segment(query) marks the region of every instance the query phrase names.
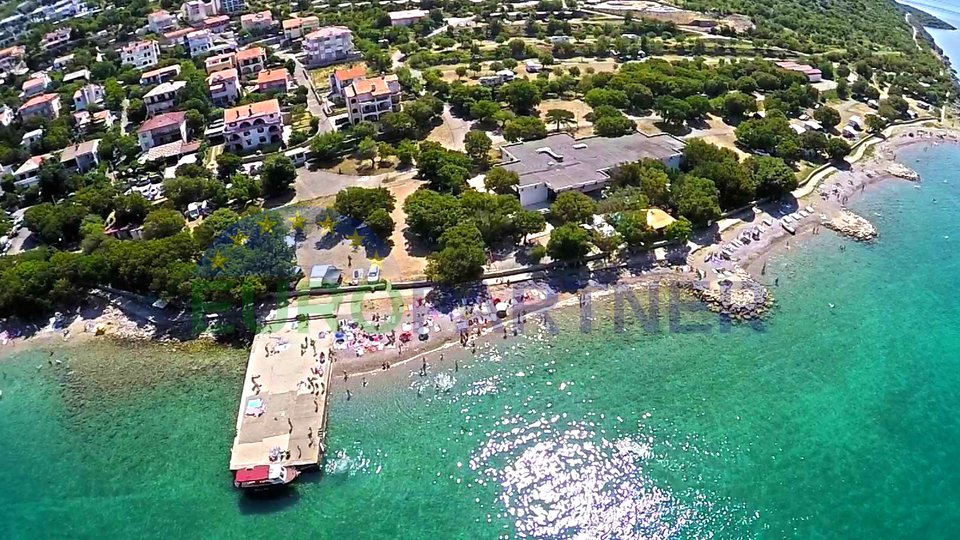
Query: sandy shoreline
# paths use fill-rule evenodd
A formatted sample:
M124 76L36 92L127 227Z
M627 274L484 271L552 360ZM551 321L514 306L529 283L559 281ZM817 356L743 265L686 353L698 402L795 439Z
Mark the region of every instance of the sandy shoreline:
M889 180L904 181L886 172L899 152L909 147L920 144L960 143L960 132L941 128L904 126L892 129L887 139L875 144L847 170L833 172L820 180L816 186L803 186L794 193L804 192L803 196L788 202L775 203L748 210L719 224L718 240L701 245L693 245L686 266L605 269L589 273L585 268L570 289L556 291L549 301L523 302L511 307L508 318L486 325L477 336L471 328L471 342L461 347L458 331L451 320L424 342L413 339L400 355L393 348L356 358L346 350L338 352L339 358L333 365L335 381L343 381L342 372L346 371L348 380L386 374L409 377L409 371L418 372L425 357L430 365L438 363L441 352L450 357L469 355L473 341L481 348L491 340L512 337L517 316L533 319L545 311L578 307L580 292L590 288L592 299L613 293L615 287L645 287L660 281L676 282L696 279L698 273L704 280L720 280L709 273L713 270L704 260L704 254L719 249L753 228L764 228L758 240L738 247L727 265L744 270L750 278L762 283L762 270L768 258L781 250L799 246L812 234L838 234L823 227L821 223L845 209L845 203L868 192L867 188ZM108 339L151 339L155 329L146 319L130 315L97 297L91 307L70 316L74 319L67 326L69 339L64 339L62 331L48 326L27 338L9 339L0 350L0 359L25 348L75 345L102 338L93 331L99 325ZM520 275L516 283L489 283L486 287L491 298L509 298L518 288L535 290L549 281ZM765 227L764 218L778 218L809 206L813 207L813 215L795 224L796 234L792 235L778 226ZM391 369L383 370L384 363L389 363ZM370 306L363 305L365 317ZM595 279L601 272L606 279Z

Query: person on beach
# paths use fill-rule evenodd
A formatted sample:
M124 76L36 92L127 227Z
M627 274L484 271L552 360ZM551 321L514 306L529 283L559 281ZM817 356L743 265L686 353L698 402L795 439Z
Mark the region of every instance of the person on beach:
M363 377L362 378L362 387L366 387L367 385L367 380L365 376Z
M427 364L426 357L424 357L423 360L421 370L421 376L426 376L427 372Z
M288 417L289 433L292 433L293 429L293 425L291 420Z
M444 358L444 354L442 353L441 352L439 359L440 362L443 362Z
M348 388L346 391L346 395L347 401L350 401L352 397L351 391Z
M343 380L346 381L348 380L348 374L344 369L343 371Z
M459 370L458 360L455 360L455 372L458 372Z

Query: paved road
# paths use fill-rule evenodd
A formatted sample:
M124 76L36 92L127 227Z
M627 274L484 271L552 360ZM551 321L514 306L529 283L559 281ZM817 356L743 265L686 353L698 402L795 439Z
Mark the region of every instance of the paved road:
M282 58L294 60L296 66L294 76L297 83L308 88L307 99L307 110L314 116L320 119L319 132L324 133L334 129L326 114L321 99L317 96L317 91L307 70L296 56L288 54L281 54L277 55Z

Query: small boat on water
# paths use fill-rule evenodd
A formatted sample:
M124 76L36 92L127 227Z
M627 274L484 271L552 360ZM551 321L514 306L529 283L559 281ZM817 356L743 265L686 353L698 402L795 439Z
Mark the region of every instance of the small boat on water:
M235 474L234 484L236 488L244 490L259 491L278 488L286 485L290 483L299 475L299 471L295 468L281 465L261 465L237 470Z

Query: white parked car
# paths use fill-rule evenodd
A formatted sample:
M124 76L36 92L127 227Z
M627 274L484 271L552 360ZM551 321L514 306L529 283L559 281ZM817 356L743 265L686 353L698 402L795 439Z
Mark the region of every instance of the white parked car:
M370 267L367 273L367 282L372 284L379 282L381 274L381 268L379 264L373 263Z

